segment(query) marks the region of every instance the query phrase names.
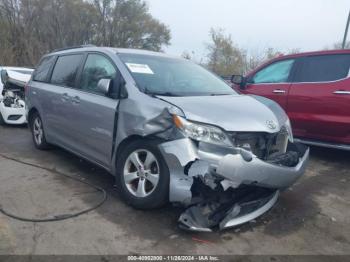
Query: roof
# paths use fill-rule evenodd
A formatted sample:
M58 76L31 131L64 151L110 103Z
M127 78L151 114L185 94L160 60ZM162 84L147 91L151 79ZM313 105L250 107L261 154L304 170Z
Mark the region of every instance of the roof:
M75 47L58 50L54 51L47 55L57 55L62 54L71 53L79 51L79 52L98 51L107 51L112 52L118 54L135 54L146 55L159 56L164 57L181 59L180 57L172 56L164 53L139 49L116 48L112 47L107 47L87 46L78 46L80 47Z
M287 55L283 55L276 58L277 59L285 58L298 57L310 56L319 55L337 54L350 54L350 49L338 49L334 50L326 50L318 51L304 52L293 54Z
M274 62L286 59L302 57L311 56L321 55L340 54L350 54L350 49L338 49L334 50L324 50L320 51L304 52L293 54L285 55L281 55L269 60L253 70L247 74L248 76L253 74L258 71L265 66Z

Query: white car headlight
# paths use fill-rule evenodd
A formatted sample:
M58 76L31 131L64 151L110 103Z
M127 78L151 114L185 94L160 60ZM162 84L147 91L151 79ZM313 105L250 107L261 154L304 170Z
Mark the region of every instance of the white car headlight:
M184 135L194 140L209 143L224 146L231 147L233 146L230 139L227 136L220 128L213 126L204 124L200 124L192 122L187 120L182 117L173 114L173 120L176 127L182 131Z

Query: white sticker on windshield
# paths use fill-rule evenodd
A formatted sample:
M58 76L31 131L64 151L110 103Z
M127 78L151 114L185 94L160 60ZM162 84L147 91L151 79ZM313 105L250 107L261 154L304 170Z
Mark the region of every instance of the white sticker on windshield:
M146 64L140 64L130 63L126 63L126 64L131 72L133 73L150 74L154 74L150 67Z

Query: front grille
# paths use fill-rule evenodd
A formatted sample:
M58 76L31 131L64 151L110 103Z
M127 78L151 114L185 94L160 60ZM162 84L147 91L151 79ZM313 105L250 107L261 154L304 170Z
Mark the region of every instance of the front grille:
M230 136L233 142L236 147L240 147L252 152L254 154L259 158L266 160L270 155L278 153L285 153L287 148L288 140L288 133L286 128L282 128L279 132L271 134L267 133L259 132L229 132L229 136Z

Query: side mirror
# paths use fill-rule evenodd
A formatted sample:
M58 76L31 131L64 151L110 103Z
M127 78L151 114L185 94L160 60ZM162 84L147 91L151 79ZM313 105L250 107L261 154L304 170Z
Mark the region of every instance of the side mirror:
M244 77L241 75L232 75L231 80L232 83L238 85L241 89L245 89L246 84L246 80L245 77Z
M105 95L108 95L110 91L112 80L110 79L100 79L98 82L97 87L99 91Z

